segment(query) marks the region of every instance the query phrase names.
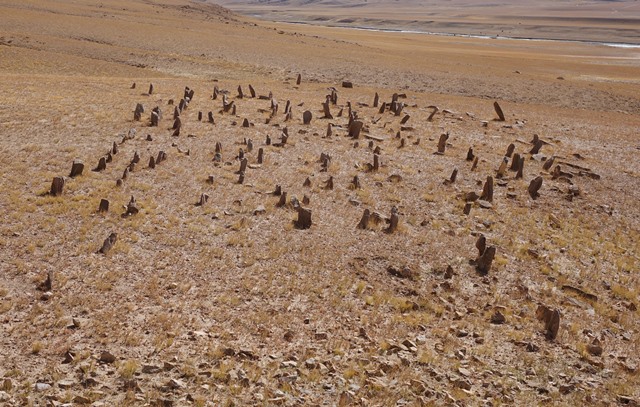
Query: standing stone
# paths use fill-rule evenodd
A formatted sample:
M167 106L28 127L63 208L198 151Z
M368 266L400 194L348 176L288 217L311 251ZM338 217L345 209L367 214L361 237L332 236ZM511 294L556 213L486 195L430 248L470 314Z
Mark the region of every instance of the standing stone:
M301 74L298 74L296 82L296 85L300 85L301 83Z
M515 145L516 144L512 143L508 146L506 153L505 152L505 157L511 158L512 155L515 149Z
M496 100L493 105L496 112L500 121L505 121L505 117L503 112L500 106Z
M515 178L518 179L522 179L523 177L523 171L525 160L525 158L523 157L519 157L518 167L517 172Z
M478 270L481 274L486 275L490 271L496 252L496 248L493 246L486 248L481 256L477 260L477 266L476 266Z
M482 193L480 200L483 200L489 202L493 202L493 178L492 176L488 176L484 185Z
M155 169L156 164L155 160L153 156L151 156L149 162L148 167L152 169Z
M379 104L379 96L377 92L376 92L374 96L373 105L374 108L377 108Z
M243 121L242 126L243 128L247 128L250 127L250 124L248 119L246 117Z
M312 113L308 110L303 113L303 124L307 125L311 123L312 117Z
M474 148L470 147L467 153L466 160L469 161L473 161L475 157L474 154L473 149Z
M394 206L391 211L390 223L389 226L385 231L387 233L394 233L397 229L399 221L399 218L397 208Z
M328 97L327 100L327 101L322 104L323 108L324 117L323 118L329 119L333 119L333 116L331 115L330 108L330 101Z
M214 124L215 124L214 117L213 118L213 113L214 112L210 111L208 113L208 122Z
M474 171L477 167L479 159L478 156L476 156L473 161L471 169L471 171Z
M246 172L246 170L248 162L247 158L242 158L240 163L240 167L239 171L235 172L238 174L241 174L245 172Z
M363 127L363 122L359 120L353 120L349 126L348 129L348 135L353 139L358 139L360 136L361 131Z
M368 228L369 221L370 217L370 211L369 209L365 209L361 219L357 226L358 229L363 229L363 230Z
M378 154L374 154L373 159L373 171L378 171L379 169L380 164L379 161L379 156Z
M284 192L280 191L280 195L279 193L280 198L277 204L276 203L276 207L282 207L286 206L287 202L287 192ZM276 186L276 191L273 192L278 192L278 187L280 186Z
M507 156L506 156L502 158L502 161L497 172L496 178L502 178L505 174L507 170L508 162L509 160Z
M240 99L242 99L244 96L241 85L239 85L237 90L238 92L238 96L236 96Z
M134 121L140 121L142 113L144 113L144 108L142 104L139 103L138 102L134 111Z
M311 216L312 212L311 209L304 208L300 206L299 208L298 206L298 218L295 223L295 227L299 229L308 229L311 227L312 223Z
M454 184L456 180L458 172L458 169L456 168L454 168L450 177L448 180L446 180L445 184Z
M350 189L361 189L361 184L359 179L357 175L355 175L350 185Z
M204 206L207 202L209 198L209 195L204 193L202 194L201 194L200 198L198 202L197 204L196 202L196 206Z
M510 169L512 171L517 171L518 169L520 156L519 153L515 153L512 158L512 161Z
M463 212L465 215L469 215L472 207L472 204L470 202L466 202L464 207Z
M263 148L259 148L258 152L258 156L257 158L258 164L262 164L264 159L264 150Z
M545 335L547 339L551 341L555 339L557 335L559 329L560 321L560 312L557 310L552 310L547 307L543 305L539 305L536 311L536 316L538 320L544 322Z
M109 201L106 199L101 199L98 210L98 212L102 213L104 212L108 212L109 208Z
M149 93L149 95L153 94L154 89L154 85L151 83L149 87L148 95Z
M543 178L540 176L538 176L530 182L528 189L529 194L533 200L540 196L539 191L541 187L543 182Z
M251 97L251 98L255 98L256 97L256 93L254 89L250 83L249 85L248 85Z
M486 248L486 237L482 234L480 234L480 235L476 241L475 245L479 253L478 256L479 257L485 252Z
M198 114L198 121L202 121L203 115L202 111L199 111Z
M95 169L93 169L94 172L98 172L106 170L106 157L102 156L104 157L101 157L97 166Z
M73 162L71 171L69 177L74 178L78 176L82 175L84 169L84 165L82 161L78 160L74 160Z
M161 121L161 109L160 111L159 107L156 107L152 110L151 115L151 126L153 127L157 127L159 124L160 119Z
M50 191L50 195L54 196L58 196L62 195L65 182L63 177L57 176L59 177L54 177L51 186Z

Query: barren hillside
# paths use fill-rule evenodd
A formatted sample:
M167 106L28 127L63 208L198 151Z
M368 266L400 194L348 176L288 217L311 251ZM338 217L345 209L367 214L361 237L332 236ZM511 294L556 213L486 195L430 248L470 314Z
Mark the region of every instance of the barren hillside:
M640 265L639 67L637 51L585 44L474 39L303 26L252 20L210 3L181 1L15 1L0 4L0 189L0 406L85 405L99 406L338 405L636 405L640 399L638 374Z

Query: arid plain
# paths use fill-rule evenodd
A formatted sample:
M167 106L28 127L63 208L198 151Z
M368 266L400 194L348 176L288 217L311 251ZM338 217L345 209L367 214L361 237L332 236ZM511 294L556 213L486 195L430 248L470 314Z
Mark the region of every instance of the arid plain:
M245 17L213 4L183 0L94 2L87 1L6 1L0 3L0 217L0 405L184 406L279 405L636 405L640 402L639 358L640 176L640 49L567 42L448 37L269 22ZM179 115L180 133L175 135L174 113L187 87L194 93ZM541 306L560 314L557 326L539 319ZM53 177L65 177L61 196L51 195ZM298 222L300 208L311 210L311 228ZM107 254L97 253L112 232L118 236ZM74 159L85 163L82 175L69 177ZM510 169L516 154L521 157L522 177ZM152 108L163 112L157 126L151 126ZM366 228L359 228L365 209L372 215ZM493 177L492 197L487 197L486 178ZM137 103L144 107L140 120L133 120ZM98 211L102 199L109 200L109 211ZM493 102L497 102L506 116L500 121ZM278 184L288 199L272 194ZM604 42L627 42L614 34ZM93 171L104 157L107 169ZM507 168L500 167L511 144ZM496 252L487 270L488 249ZM356 139L353 121L363 125ZM542 187L528 193L539 178ZM477 249L483 235L487 249ZM161 150L167 160L155 162Z

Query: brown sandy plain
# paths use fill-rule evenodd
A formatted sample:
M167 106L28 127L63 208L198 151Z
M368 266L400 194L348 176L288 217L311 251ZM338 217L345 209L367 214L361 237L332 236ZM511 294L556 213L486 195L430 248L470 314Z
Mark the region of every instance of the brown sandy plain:
M0 188L0 405L154 406L307 405L636 405L640 399L638 306L640 253L640 139L640 51L572 43L473 39L360 31L255 21L210 4L182 1L8 1L0 4ZM271 194L277 184L313 211L311 229L295 229L296 211ZM355 229L365 208L388 217L395 206L400 220L395 233L385 233L385 224ZM509 171L499 180L496 173L510 142L525 159L523 180ZM476 241L481 233L497 253L486 277L469 262L477 257ZM480 193L487 175L497 178L492 205L473 203L469 216L463 214L466 193ZM541 303L561 313L557 338L548 340L535 312ZM187 85L196 93L182 116L182 134L173 138L171 98L178 103ZM47 196L53 177L68 175L74 158L85 162L84 174L66 180L62 196ZM238 153L246 137L254 141L244 184L237 184ZM384 103L398 92L405 107L400 117L372 106L376 91ZM359 141L347 137L347 101L365 125ZM281 109L268 123L271 101L248 97L250 83L261 96L272 92ZM546 172L541 157L528 154L535 134L545 141L540 153L556 163ZM221 113L222 97L211 99L215 85L237 105L236 115ZM321 104L333 86L339 99L330 109L334 119L323 119ZM118 150L104 172L90 171L116 142ZM531 199L526 189L536 176L544 179L538 199ZM112 231L119 239L106 255L95 253ZM142 159L119 187L115 186L137 151ZM374 156L369 141L381 149L379 171L366 171ZM150 110L158 105L164 114L159 127L149 127ZM267 146L266 137L278 142L285 126L290 134L285 147ZM137 199L139 214L121 217L131 196ZM444 155L434 155L441 133L450 134ZM162 149L168 158L151 170L146 163ZM497 122L492 102L501 104L507 120ZM213 163L215 142L222 143L222 164ZM476 170L465 158L470 147L479 158ZM146 108L141 121L132 120L137 102ZM332 157L325 173L318 161L322 152ZM112 203L108 213L96 213L102 198ZM284 121L285 101L292 101L292 119ZM301 123L305 109L314 115L310 125ZM211 197L204 206L194 206L203 192ZM455 167L459 170L456 182L444 185ZM257 166L257 149L264 148L265 162ZM51 272L51 290L38 290ZM361 189L348 187L357 174ZM132 128L136 137L119 144ZM431 104L440 108L430 122ZM322 188L332 175L334 189ZM554 179L557 164L565 174ZM216 124L205 121L211 110ZM236 97L239 84L246 97Z

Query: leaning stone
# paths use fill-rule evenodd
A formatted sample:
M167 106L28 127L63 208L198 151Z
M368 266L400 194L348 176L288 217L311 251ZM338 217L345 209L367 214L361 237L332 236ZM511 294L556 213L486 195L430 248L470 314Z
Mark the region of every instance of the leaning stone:
M99 249L97 253L103 254L107 254L111 249L116 242L117 240L117 233L113 232L109 235L109 236L103 243L102 247Z
M496 100L493 105L496 112L500 121L505 121L505 117L503 112L500 106Z

